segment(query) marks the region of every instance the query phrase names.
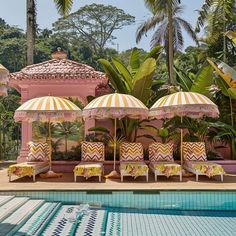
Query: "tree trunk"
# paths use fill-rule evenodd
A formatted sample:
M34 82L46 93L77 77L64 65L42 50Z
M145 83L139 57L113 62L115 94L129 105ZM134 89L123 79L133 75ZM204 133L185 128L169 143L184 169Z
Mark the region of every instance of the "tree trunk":
M36 18L35 0L27 0L27 27L26 31L27 29L26 35L27 33L27 65L30 65L34 63L34 59L33 61L34 55L34 51L35 35L35 31L36 21L35 16Z
M69 137L65 136L65 151L66 155L68 151L68 138Z
M226 34L225 36L226 28L226 23L225 10L225 6L224 4L223 6L223 18L224 16L223 23L223 60L226 64L226 46L227 48L226 41ZM225 0L224 3L225 4Z
M172 12L172 8L171 3L168 8L168 40L168 49L169 59L168 57L169 63L169 77L170 83L171 85L175 85L174 73L173 64L174 57L173 48L173 23Z

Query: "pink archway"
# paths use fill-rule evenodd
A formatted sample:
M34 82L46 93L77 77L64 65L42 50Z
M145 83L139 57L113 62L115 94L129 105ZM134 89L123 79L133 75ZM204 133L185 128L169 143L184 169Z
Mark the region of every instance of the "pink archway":
M87 104L87 96L95 96L104 94L109 92L108 85L107 87L108 80L105 74L101 72L95 71L95 69L87 65L78 63L67 59L65 54L59 49L58 51L52 54L52 60L47 61L25 67L20 71L15 73L11 73L10 76L9 86L15 88L21 95L21 103L33 98L48 95L64 97L77 97L83 104ZM28 152L27 147L28 141L32 140L32 125L23 121L22 126L22 132L21 149L20 154L17 160L19 162L24 162ZM85 133L90 127L94 125L94 121L85 121Z

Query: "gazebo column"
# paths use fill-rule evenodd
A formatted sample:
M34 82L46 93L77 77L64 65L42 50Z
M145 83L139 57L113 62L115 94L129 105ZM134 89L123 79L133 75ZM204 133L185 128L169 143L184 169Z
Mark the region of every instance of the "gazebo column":
M18 163L26 161L26 158L28 154L28 145L27 147L28 142L32 140L32 124L28 122L22 122L21 127L22 131L21 132L21 149L20 154L17 159L17 161ZM21 103L23 103L27 101L29 99L28 94L28 87L25 87L21 88Z
M96 122L95 119L86 119L84 122L84 132L85 138L88 133L89 135L89 133L88 129L95 126ZM86 92L88 94L91 96L95 96L96 95L95 93L95 89L97 85L96 85L92 87L89 88L89 90L88 88ZM86 98L86 94L85 95L84 97Z

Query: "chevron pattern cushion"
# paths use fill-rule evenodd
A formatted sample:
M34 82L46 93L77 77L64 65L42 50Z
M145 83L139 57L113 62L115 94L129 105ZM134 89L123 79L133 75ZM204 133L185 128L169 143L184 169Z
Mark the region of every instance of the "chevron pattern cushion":
M167 143L165 144L157 142L155 142L149 145L149 159L151 162L166 161L174 161L173 156L173 150L174 146L173 143Z
M141 143L133 143L123 142L120 146L120 160L123 161L143 161L144 156L143 155L143 147Z
M184 160L189 161L207 161L206 151L205 144L204 142L183 142L183 156Z
M38 143L33 142L29 142L28 145L29 149L29 153L27 157L27 161L33 162L36 161L48 161L49 155L49 147L47 143L38 142Z
M101 142L82 142L82 156L81 160L87 162L97 162L104 161L104 155L105 151L104 144Z

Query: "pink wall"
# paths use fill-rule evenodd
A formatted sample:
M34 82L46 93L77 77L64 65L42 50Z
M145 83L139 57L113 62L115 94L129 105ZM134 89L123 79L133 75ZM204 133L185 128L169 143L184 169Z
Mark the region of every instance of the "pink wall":
M91 80L93 79L88 80L82 79L77 79L73 80L68 80L70 81L62 80L51 80L47 81L43 80L32 80L24 81L26 80L19 81L11 80L9 85L17 89L21 94L21 104L28 100L37 97L45 96L49 95L63 97L78 97L81 102L86 105L87 101L86 97L89 95L95 96L96 87L104 81L97 79ZM21 149L20 154L17 160L19 162L25 162L28 151L27 144L32 138L32 123L22 122L22 145ZM89 128L95 125L95 120L86 120L85 123L85 134Z

